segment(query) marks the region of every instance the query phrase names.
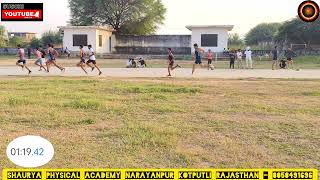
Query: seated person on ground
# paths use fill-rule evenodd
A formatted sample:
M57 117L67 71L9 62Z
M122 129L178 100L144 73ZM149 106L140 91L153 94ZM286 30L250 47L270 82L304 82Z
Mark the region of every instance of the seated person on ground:
M147 65L144 59L143 58L139 58L139 62L138 60L139 64L139 68L143 68L147 67Z
M136 66L137 66L135 61L134 58L129 58L127 62L126 68L136 68Z
M127 61L126 68L132 68L132 58L129 58Z

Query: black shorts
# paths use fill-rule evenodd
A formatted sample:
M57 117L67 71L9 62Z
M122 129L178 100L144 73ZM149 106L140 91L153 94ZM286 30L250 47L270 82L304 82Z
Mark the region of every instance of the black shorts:
M208 63L209 65L212 64L212 59L208 59Z
M26 64L26 60L18 60L17 63L23 63L25 65Z
M279 59L277 57L273 57L273 61L277 61Z
M198 65L202 64L202 61L201 60L197 60L196 59L195 64L200 64Z
M91 63L95 65L96 64L96 60L88 60L87 62L88 64Z
M81 58L80 61L80 63L85 63L85 59L83 58Z

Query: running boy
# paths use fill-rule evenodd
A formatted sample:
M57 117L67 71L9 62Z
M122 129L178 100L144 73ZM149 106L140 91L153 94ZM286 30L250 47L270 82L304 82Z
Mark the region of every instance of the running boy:
M202 62L201 53L202 53L206 52L202 49L198 47L198 44L194 44L194 47L195 51L193 55L192 59L194 62L192 70L192 74L194 74L196 66L196 65L200 65L202 68Z
M25 52L23 48L21 48L21 45L17 45L18 49L18 55L19 59L16 63L16 65L21 67L23 71L24 67L25 68L28 70L28 74L31 74L32 71L26 66Z
M45 52L41 49L38 47L37 46L35 53L35 54L37 58L36 62L35 60L35 65L39 66L40 67L39 71L42 71L43 68L46 72L47 71L45 67L44 68L45 60Z
M99 75L103 74L102 73L102 72L98 66L97 67L96 61L95 52L93 48L92 49L92 45L88 45L89 53L89 59L86 64L90 67L91 67L91 68L93 72L95 68L99 71ZM90 65L92 64L95 66Z
M86 55L83 49L83 45L80 45L79 49L80 47L80 61L77 65L79 68L80 66L82 70L87 74L88 74L86 70L85 71L86 62L85 57Z
M53 65L61 70L61 72L64 72L65 70L66 69L62 67L58 65L57 66L56 59L59 55L59 53L55 50L53 45L51 44L46 45L48 46L48 61L46 63L47 68L47 72L49 72L51 64L52 65L53 63Z
M178 65L174 66L174 56L171 48L168 48L168 74L169 72L168 77L171 77L171 71L172 71L178 67L181 68L181 66L177 64Z

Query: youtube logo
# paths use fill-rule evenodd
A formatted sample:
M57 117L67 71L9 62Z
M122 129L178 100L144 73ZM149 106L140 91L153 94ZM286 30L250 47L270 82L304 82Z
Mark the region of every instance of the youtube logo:
M43 3L2 3L1 6L1 21L43 21Z

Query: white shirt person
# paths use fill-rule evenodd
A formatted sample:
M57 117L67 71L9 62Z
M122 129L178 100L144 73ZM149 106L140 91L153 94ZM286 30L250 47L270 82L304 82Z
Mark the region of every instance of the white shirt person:
M253 69L252 53L251 49L249 48L251 47L247 47L247 48L244 54L245 54L246 58L246 68L249 69L247 68Z

